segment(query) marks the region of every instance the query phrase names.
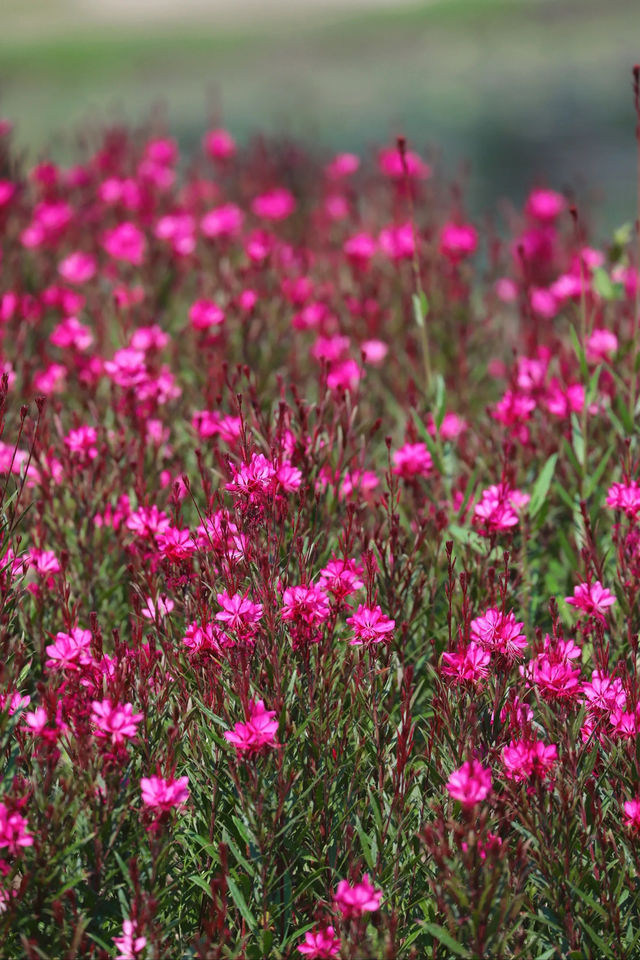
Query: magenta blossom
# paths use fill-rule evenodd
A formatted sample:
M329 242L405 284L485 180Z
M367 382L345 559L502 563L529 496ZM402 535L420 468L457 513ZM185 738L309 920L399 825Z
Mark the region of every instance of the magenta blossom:
M147 943L146 937L139 935L137 921L133 920L125 920L123 923L122 935L118 937L114 937L113 941L118 949L116 960L135 960L138 954L142 953Z
M167 780L155 775L148 778L141 778L142 801L147 806L162 811L167 811L174 807L181 807L189 797L188 782L188 777L184 776L175 780L171 779Z
M335 936L335 931L333 926L329 926L325 928L318 928L312 931L308 931L305 935L304 943L297 947L298 952L309 958L309 960L328 960L338 955L341 946L341 942L339 938Z
M278 747L276 736L279 724L275 718L276 712L267 710L262 700L255 701L251 700L249 704L249 717L245 723L240 722L236 724L232 731L226 731L223 736L227 741L235 746L238 753L257 753L265 747Z
M625 821L625 825L631 828L636 832L640 832L640 798L634 798L624 803Z
M442 675L453 678L458 684L467 681L474 684L488 677L491 654L479 644L473 641L465 648L443 653Z
M17 812L11 812L4 802L0 802L0 848L7 848L10 854L15 855L19 852L21 848L33 845L34 841L27 829L27 820Z
M504 747L501 754L507 778L517 781L525 780L535 775L544 780L557 761L557 747L552 744L546 744L538 739L520 741L512 740L509 745Z
M382 642L387 642L391 639L390 635L395 626L395 621L383 614L380 606L370 607L360 604L355 613L346 620L353 630L353 636L349 641L350 645L374 644Z
M368 912L378 911L382 897L382 890L376 890L370 881L368 874L364 874L362 880L352 886L344 879L339 882L334 897L334 902L344 919L349 919L353 917L359 917Z
M487 797L491 790L492 782L491 772L489 768L485 768L480 762L474 759L466 762L459 768L452 773L446 785L448 791L453 800L457 800L466 808L470 808Z
M137 726L143 718L143 713L134 713L131 702L122 705L114 704L108 699L92 702L92 718L96 737L111 740L112 745L122 744L125 740L134 738L137 733Z
M241 632L253 627L263 616L263 605L252 602L246 594L237 594L230 595L226 590L216 596L222 610L215 614L215 620L226 624L226 628L235 632Z
M580 584L574 588L573 597L564 598L566 603L585 613L589 616L593 616L604 623L607 609L616 602L615 594L602 586L599 580L591 584L585 583Z
M440 235L440 252L451 261L455 263L473 254L477 248L478 236L476 228L470 224L447 223L443 228Z
M527 645L526 636L522 633L523 623L516 621L513 612L504 613L495 608L490 608L486 613L472 621L470 626L472 640L491 652L501 654L511 661L522 657L523 651Z
M427 447L423 442L413 444L407 443L392 454L392 459L394 464L393 473L407 479L417 476L428 476L433 466L432 459Z

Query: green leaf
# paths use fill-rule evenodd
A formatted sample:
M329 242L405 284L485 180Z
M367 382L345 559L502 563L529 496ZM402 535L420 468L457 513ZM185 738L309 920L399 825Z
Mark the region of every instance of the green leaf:
M425 923L425 928L432 936L458 956L469 958L472 957L467 948L457 942L446 929L434 923Z
M590 476L585 488L585 495L588 499L597 487L602 476L615 449L616 445L612 443L609 447L595 470L591 472Z
M593 929L584 919L578 917L578 921L583 928L584 928L594 944L600 952L600 956L610 958L614 960L615 955L607 944Z
M569 330L570 336L574 350L579 361L582 378L583 382L588 382L589 372L583 345L581 344L577 333L573 325L571 323Z
M619 299L624 289L622 284L613 281L607 271L602 267L596 267L592 273L592 281L594 290L605 300L615 300Z
M374 873L376 868L376 866L372 851L372 845L360 822L359 818L356 818L355 823L357 832L359 837L366 863L370 870Z
M414 317L416 323L418 327L424 327L426 316L428 315L429 307L427 298L423 291L419 294L412 294L412 301Z
M580 474L584 470L585 464L585 446L584 439L579 421L575 413L571 413L572 437L572 445L577 460L580 465Z
M202 877L197 874L192 874L189 879L197 886L210 898L212 897L211 887Z
M250 910L242 893L233 877L229 874L227 877L227 885L232 898L243 918L251 930L255 930L257 926L257 922Z
M542 469L533 487L529 504L529 514L531 518L535 518L545 502L551 485L558 457L558 453L554 453L548 459Z
M446 411L446 391L444 379L441 374L436 374L435 379L434 423L437 430L441 427Z
M456 524L451 524L449 528L449 532L452 538L462 544L470 546L474 551L483 554L485 551L485 543L481 537L474 531L460 526Z

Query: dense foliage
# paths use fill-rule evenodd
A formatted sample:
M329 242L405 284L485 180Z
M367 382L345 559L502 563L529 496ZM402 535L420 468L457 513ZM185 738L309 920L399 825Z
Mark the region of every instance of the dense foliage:
M4 957L409 957L632 958L640 955L640 691L638 680L640 497L637 436L639 283L632 226L604 246L592 246L581 213L556 191L536 186L522 209L476 226L467 221L460 189L448 185L401 140L366 160L344 153L326 164L283 141L238 148L226 130L211 130L189 166L167 135L113 130L71 170L46 161L27 171L12 153L9 125L0 132L0 323L2 378L0 637L1 650L0 951Z

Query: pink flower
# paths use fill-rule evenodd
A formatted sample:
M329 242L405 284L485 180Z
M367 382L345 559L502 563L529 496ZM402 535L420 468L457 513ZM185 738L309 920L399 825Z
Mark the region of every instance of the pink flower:
M12 716L17 712L25 708L30 704L31 698L29 695L23 695L18 692L20 691L14 691L10 696L7 694L0 694L0 711L8 710L8 715Z
M411 259L415 252L415 245L413 228L410 222L397 226L390 226L385 228L380 232L378 237L380 248L388 258L395 261L403 259Z
M340 389L346 391L354 390L357 386L363 374L363 372L355 360L350 358L333 363L328 371L327 380L327 385L331 391Z
M625 825L632 828L636 831L640 831L640 797L624 802L624 811L626 816Z
M536 401L530 396L517 393L508 389L492 411L491 415L495 420L507 426L512 426L530 419L532 413L536 407ZM524 441L528 440L528 433L518 430L518 437Z
M51 343L61 348L70 348L80 352L87 350L93 342L93 335L90 329L86 326L82 324L73 316L69 316L54 328L49 338Z
M366 268L376 251L376 240L369 234L362 232L347 239L343 246L343 250L346 256L355 267Z
M406 150L404 165L397 145L382 150L379 154L379 168L382 173L391 179L400 180L404 179L406 166L406 175L410 179L428 179L431 175L431 167L422 160L418 154L410 150Z
M608 330L601 328L595 328L586 343L585 348L586 359L591 363L599 363L609 360L613 354L615 354L618 348L618 340L615 334Z
M338 955L340 949L341 943L340 939L335 936L335 931L333 925L328 927L306 932L303 944L296 948L299 952L312 960L328 960Z
M504 747L501 754L507 778L515 780L516 782L530 778L535 774L543 780L557 761L557 748L554 744L548 745L541 741L534 739L520 741L512 740L509 745Z
M395 621L383 614L380 606L370 607L360 604L354 614L345 621L353 628L353 637L349 640L350 645L373 644L383 642L387 642L391 639L390 634L395 626Z
M392 454L392 459L394 464L393 473L407 479L417 476L428 476L432 469L433 463L428 449L422 441L418 443L407 443Z
M277 479L279 487L286 493L292 493L299 489L302 481L302 474L301 470L295 467L288 461L283 461L277 470Z
M387 355L389 348L387 344L382 341L373 339L365 341L360 344L360 349L363 356L364 362L374 366L380 366Z
M98 451L95 445L97 440L97 432L95 428L88 426L82 426L77 429L71 431L64 438L64 442L70 452L88 460L92 460L96 458Z
M92 702L92 719L95 729L96 737L111 740L112 745L122 744L125 740L134 738L137 733L137 726L143 718L143 713L133 713L132 703L126 703L122 705L114 704L108 699L103 700Z
M41 549L33 548L28 553L29 564L34 567L37 573L41 576L45 577L61 570L60 563L53 551Z
M436 426L432 415L429 415L427 426L428 431L431 436L435 437L437 432L444 441L451 441L456 439L467 429L468 425L466 421L454 412L446 412L443 418L438 431L436 431Z
M634 517L640 510L640 487L635 479L622 483L615 483L609 488L606 501L607 506L615 510L619 510L625 513L630 518Z
M232 731L224 732L224 737L227 741L235 746L238 753L257 753L265 747L278 747L276 736L279 724L275 718L276 712L267 710L262 700L255 701L251 700L249 704L249 716L246 723L237 722Z
M235 646L235 641L232 639L216 624L205 622L200 624L193 620L186 628L183 640L184 645L190 650L199 652L200 651L210 650L218 653L221 649Z
M627 712L616 706L611 712L609 716L609 720L612 728L612 737L619 737L625 739L634 739L640 731L640 711L638 706L634 712Z
M145 237L133 222L127 221L106 232L103 237L103 245L108 254L115 259L125 261L137 266L143 262L146 245Z
M580 689L580 668L574 666L563 656L555 650L539 654L527 664L520 667L520 672L529 684L535 686L543 699L551 701L558 700L568 700L577 696Z
M237 632L241 632L259 622L263 614L263 606L252 602L248 597L248 594L237 594L230 595L226 590L217 595L217 600L223 609L216 614L215 619L226 624L228 629Z
M292 621L310 626L316 625L327 620L330 612L327 596L321 587L313 584L307 585L302 584L289 587L284 591L281 615L283 621Z
M15 194L17 190L16 184L9 180L4 179L0 179L0 209L8 205Z
M166 530L159 534L156 538L159 550L164 557L174 562L180 562L188 559L192 556L196 549L196 544L193 536L191 532L188 528L184 529L175 528L170 526Z
M214 160L227 160L234 156L236 149L236 145L234 139L228 131L222 128L216 128L206 133L203 143L207 154Z
M559 307L556 297L551 290L533 287L530 293L530 302L532 310L536 315L545 319L551 319L557 315Z
M200 228L203 235L211 239L222 238L231 238L237 236L241 230L244 218L242 210L234 204L229 203L210 210L203 217L200 223Z
M481 763L475 759L466 762L451 774L446 786L449 793L454 800L458 800L464 807L469 808L486 798L491 791L492 781L490 769L483 767Z
M379 909L382 896L382 890L375 889L371 883L368 874L364 874L362 880L352 886L344 879L339 882L334 897L334 903L344 919L359 917L368 912L374 912Z
M68 255L58 266L58 272L67 282L80 285L87 282L92 279L95 274L97 268L96 261L94 256L81 251L77 251Z
M49 657L45 664L47 668L52 669L65 670L69 668L74 669L92 662L90 653L91 631L75 627L70 633L58 632L53 643L46 647L46 652Z
M506 484L502 483L497 485L493 485L482 492L481 499L474 509L474 522L480 526L480 531L486 535L496 532L505 531L518 524L518 517L517 510L528 502L529 495L510 489Z
M360 165L360 160L358 156L352 153L340 153L325 167L325 173L328 179L333 180L337 180L342 179L355 173L358 169Z
M361 578L362 568L352 559L332 558L320 572L317 585L333 595L338 601L362 588L364 584Z
M147 943L146 937L138 935L138 928L137 921L133 920L124 920L123 925L122 936L113 938L114 943L118 949L116 960L135 960L136 956L143 951Z
M453 678L460 683L466 681L476 683L488 676L491 653L473 640L466 648L443 653L443 661L442 674Z
M27 820L17 812L11 812L4 802L0 802L0 848L6 847L10 855L17 855L21 848L33 845L34 841L27 829Z
M194 302L189 311L189 317L191 325L195 330L207 330L214 326L218 326L224 323L225 319L225 314L221 307L220 307L212 301L205 299L201 299Z
M440 252L451 261L455 263L473 254L477 248L478 236L476 228L470 224L458 224L451 222L443 226L440 236Z
M158 239L169 241L174 253L179 256L189 256L194 250L196 245L195 228L195 218L188 214L177 214L162 217L155 223L154 234Z
M523 626L523 622L516 622L514 614L510 612L506 614L495 608L490 608L486 613L472 621L470 626L472 639L481 646L493 652L501 654L511 661L520 658L527 643L526 637L521 631Z
M570 384L565 389L554 377L549 384L544 399L546 406L550 413L560 418L568 418L572 412L579 412L583 409L585 400L585 392L583 384Z
M290 191L283 188L277 188L255 198L251 206L252 212L260 218L275 221L283 220L289 217L295 209L295 199Z
M188 782L188 777L184 776L177 779L166 780L155 775L148 778L141 778L142 801L146 806L163 811L167 811L174 807L181 807L189 797Z
M574 588L574 596L565 598L565 602L590 616L593 616L605 623L606 610L616 602L615 596L598 581L591 583L583 583Z
M152 621L163 618L169 614L174 609L175 605L173 600L167 596L161 595L156 601L151 597L146 598L141 609L141 615L146 619Z
M250 462L241 464L238 468L232 467L234 475L232 481L226 484L226 489L236 493L241 493L248 496L250 500L262 499L272 492L277 480L277 472L272 463L262 454L253 454Z
M598 670L593 670L591 681L586 681L581 685L587 706L592 710L610 712L616 710L624 710L626 703L626 696L621 679L612 677Z
M126 520L126 528L140 537L149 538L160 535L170 527L170 520L164 512L159 511L155 504L150 507L141 507L137 510L132 512Z
M527 214L538 221L545 222L550 222L555 220L566 207L566 199L560 194L551 190L538 188L532 191L528 198L525 209Z

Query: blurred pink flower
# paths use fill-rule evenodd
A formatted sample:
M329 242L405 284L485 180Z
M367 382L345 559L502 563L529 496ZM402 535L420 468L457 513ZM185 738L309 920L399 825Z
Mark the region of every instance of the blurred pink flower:
M461 803L463 807L471 807L483 800L490 794L492 783L491 772L489 768L485 768L480 762L474 759L466 762L451 774L446 786L451 797Z
M377 889L370 883L369 874L364 874L361 881L351 885L344 879L339 881L334 898L335 905L345 919L361 916L365 913L374 912L379 909L382 896L382 890Z

